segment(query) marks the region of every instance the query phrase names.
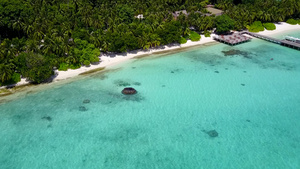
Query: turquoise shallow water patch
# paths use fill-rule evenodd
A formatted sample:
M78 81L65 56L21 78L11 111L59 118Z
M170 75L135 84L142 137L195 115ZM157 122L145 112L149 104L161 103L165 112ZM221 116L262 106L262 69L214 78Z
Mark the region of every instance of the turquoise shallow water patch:
M0 168L126 168L130 169L135 168L168 168L172 169L183 168L299 168L300 138L300 95L300 56L299 51L283 47L259 40L252 40L252 42L232 47L221 44L165 56L153 58L147 57L117 66L115 71L93 75L80 80L36 93L28 94L23 98L4 104L0 105ZM125 96L121 94L121 90L128 85L137 89L138 94L131 96Z

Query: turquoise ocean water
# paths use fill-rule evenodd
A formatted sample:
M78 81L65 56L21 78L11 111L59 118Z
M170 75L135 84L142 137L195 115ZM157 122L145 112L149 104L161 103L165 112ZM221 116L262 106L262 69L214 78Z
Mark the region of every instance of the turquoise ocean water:
M300 51L291 49L260 40L253 39L251 42L232 47L220 44L192 49L188 51L162 56L154 56L137 59L114 67L111 71L96 74L67 83L55 83L38 92L30 92L18 99L0 105L0 169L78 168L139 169L197 169L201 168L210 169L235 169L240 168L251 169L256 168L269 169L300 169ZM120 93L124 86L132 86L138 90L138 94L133 96L125 96ZM285 34L300 37L299 31ZM83 103L87 98L90 103Z

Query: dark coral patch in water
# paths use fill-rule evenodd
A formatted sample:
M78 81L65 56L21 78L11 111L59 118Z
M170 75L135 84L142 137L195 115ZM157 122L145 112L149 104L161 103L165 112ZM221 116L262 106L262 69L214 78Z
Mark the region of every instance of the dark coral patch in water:
M222 59L223 61L223 56L221 55L217 55L209 53L202 53L199 55L200 54L189 55L188 57L194 61L199 62L201 62L207 65L212 66L223 64Z
M211 137L218 137L218 132L215 130L212 130L204 132L209 135Z
M215 138L213 137L218 137L218 132L216 130L212 130L206 131L207 130L202 130L203 132L209 135L209 136Z
M113 82L115 83L114 84L118 86L123 87L130 86L131 84L125 81L121 80L117 80Z
M240 84L243 86L245 86L245 84Z
M122 126L122 128L118 129L111 129L110 132L105 131L104 130L102 135L101 132L99 136L96 136L103 142L113 142L111 143L117 142L122 143L126 142L130 142L139 138L139 136L144 134L145 131L141 129L135 127L127 126ZM105 133L106 132L108 133Z
M128 88L124 88L122 91L122 94L127 95L132 95L137 93L136 89L135 89L131 87L126 87Z
M182 72L184 70L179 68L178 68L173 70L172 69L171 73L175 73Z
M219 71L214 71L215 73L219 73Z
M224 51L221 52L224 53L224 56L229 56L238 55L242 56L246 58L249 58L250 60L251 56L250 55L251 53L244 51L233 49L232 50Z
M248 119L246 121L248 122L252 122Z
M135 95L123 95L123 98L121 98L127 101L142 102L140 101L144 100L144 97L140 96L142 95L137 94Z
M140 86L142 84L139 82L134 82L133 85Z
M51 121L53 119L49 116L45 116L40 119Z
M109 77L105 75L101 75L99 78L102 80L107 79Z
M88 109L84 106L79 106L79 111L87 111Z
M89 99L85 99L84 101L83 99L83 103L86 103L84 104L89 103L90 103L90 100Z

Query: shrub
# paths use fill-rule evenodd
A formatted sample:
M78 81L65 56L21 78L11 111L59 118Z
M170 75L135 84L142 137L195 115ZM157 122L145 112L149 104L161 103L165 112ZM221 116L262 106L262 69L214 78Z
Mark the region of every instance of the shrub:
M183 37L181 37L179 42L180 44L184 44L188 41Z
M13 73L13 74L10 79L1 83L1 80L0 82L0 86L5 85L15 84L21 81L21 75L18 73Z
M69 65L69 68L72 69L77 69L81 67L81 64L79 63L75 63L77 64L73 64Z
M210 37L210 34L212 34L208 31L204 31L204 36L206 37Z
M18 73L14 73L11 78L11 83L13 84L17 83L21 81L21 75Z
M268 30L275 30L276 28L275 24L271 23L264 23L263 26Z
M70 66L66 63L62 63L59 65L59 69L57 70L62 71L67 71L69 67Z
M300 19L298 19L297 22L300 26Z
M189 37L190 40L193 41L199 41L201 37L199 34L193 31L191 31Z
M253 22L250 26L250 28L248 25L248 30L251 32L255 32L264 31L264 28L261 22L260 21L257 21Z
M86 66L89 66L90 65L90 61L88 60L86 60L82 63Z
M99 57L95 57L97 56L93 57L90 59L91 64L92 63L95 63L100 61Z
M299 22L293 19L288 19L286 22L292 25L295 25Z

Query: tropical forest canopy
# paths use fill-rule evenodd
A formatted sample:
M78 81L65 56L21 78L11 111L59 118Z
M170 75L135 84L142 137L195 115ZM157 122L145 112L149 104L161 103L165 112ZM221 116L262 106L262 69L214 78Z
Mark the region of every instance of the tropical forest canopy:
M262 23L284 21L291 18L296 19L300 17L300 0L195 0L0 0L0 85L16 82L20 80L20 75L38 84L53 75L53 68L64 70L71 68L75 69L83 65L87 66L95 62L99 62L100 52L123 52L142 48L147 49L155 46L184 41L190 37L190 29L194 29L192 34L211 31L217 25L222 31L230 28L238 30L244 29L255 21L261 21ZM224 11L225 17L216 17L212 15L205 15L207 12L205 8L207 4L213 4ZM186 9L189 15L181 14L177 17L173 17L172 12ZM143 14L143 19L135 18L139 14ZM226 25L228 20L231 25Z

